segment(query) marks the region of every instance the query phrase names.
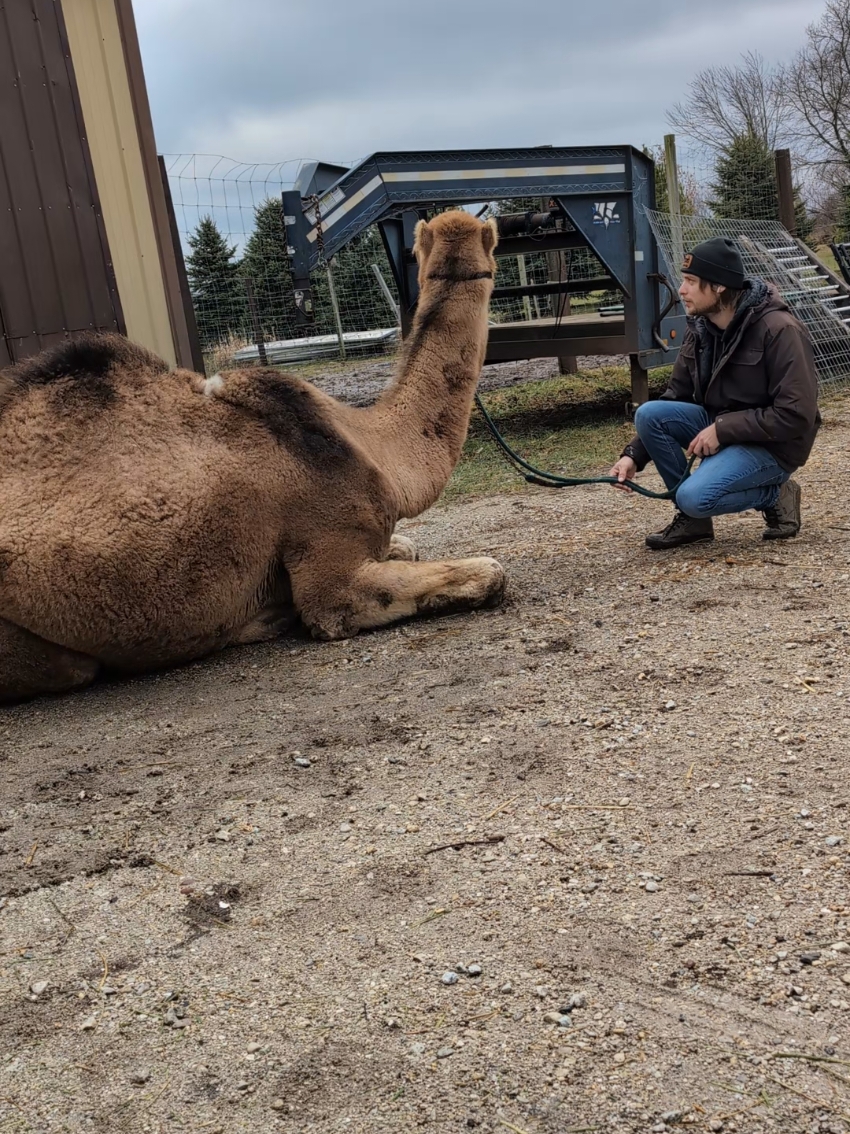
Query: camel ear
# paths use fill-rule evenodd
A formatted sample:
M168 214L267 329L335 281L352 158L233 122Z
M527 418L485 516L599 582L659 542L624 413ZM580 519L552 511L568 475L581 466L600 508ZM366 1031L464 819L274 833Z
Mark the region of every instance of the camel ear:
M431 230L427 221L421 220L417 222L414 231L414 239L413 252L419 262L431 252L433 246L434 238L433 231Z
M495 218L491 218L483 225L482 236L482 240L485 252L489 254L494 250L498 243L498 231Z

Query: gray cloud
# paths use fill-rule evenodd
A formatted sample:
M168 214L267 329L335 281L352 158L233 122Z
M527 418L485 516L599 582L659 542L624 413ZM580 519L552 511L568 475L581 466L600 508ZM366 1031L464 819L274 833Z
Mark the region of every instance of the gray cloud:
M705 65L734 62L746 50L758 49L769 59L787 59L801 42L805 26L821 13L824 0L715 0L710 6L685 8L678 0L598 0L588 3L541 0L533 5L433 0L427 14L384 0L325 0L295 4L290 0L136 0L136 13L159 147L161 151L223 153L243 161L281 161L305 156L350 162L378 149L658 142L666 131L665 111L686 93L688 78Z

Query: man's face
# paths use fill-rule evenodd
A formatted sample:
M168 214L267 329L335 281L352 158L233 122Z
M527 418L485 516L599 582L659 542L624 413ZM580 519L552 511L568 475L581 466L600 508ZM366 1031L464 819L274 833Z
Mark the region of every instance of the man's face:
M700 278L689 273L684 273L679 291L687 316L708 316L718 313L722 308L721 299L724 288L720 287L717 289Z

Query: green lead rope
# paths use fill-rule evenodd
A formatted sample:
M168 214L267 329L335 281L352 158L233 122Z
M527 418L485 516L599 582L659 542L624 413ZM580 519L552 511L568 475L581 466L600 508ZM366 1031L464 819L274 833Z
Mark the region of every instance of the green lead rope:
M586 478L566 477L540 470L515 452L502 435L484 406L477 392L474 400L483 417L489 431L498 446L504 454L514 465L528 483L546 487L569 487L593 484L603 484L616 485L622 483L612 476ZM663 492L654 492L632 481L628 482L629 490L645 497L661 500L673 500L681 486L690 475L696 459L695 455L690 458L683 475L674 488Z

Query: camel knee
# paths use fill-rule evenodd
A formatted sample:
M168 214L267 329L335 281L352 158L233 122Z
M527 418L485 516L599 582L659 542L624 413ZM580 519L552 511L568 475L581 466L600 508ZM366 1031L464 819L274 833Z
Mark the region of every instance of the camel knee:
M499 562L488 556L444 563L441 567L445 569L442 577L438 576L420 597L417 606L417 613L424 614L448 613L463 610L497 606L503 601L507 583L506 573Z

